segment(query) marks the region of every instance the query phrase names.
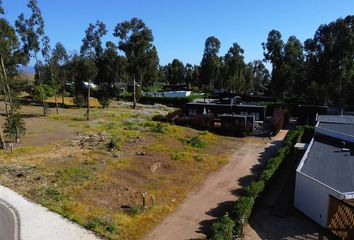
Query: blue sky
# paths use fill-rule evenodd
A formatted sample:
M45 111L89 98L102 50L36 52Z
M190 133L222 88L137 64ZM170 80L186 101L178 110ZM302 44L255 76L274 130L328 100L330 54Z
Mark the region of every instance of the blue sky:
M224 55L233 42L237 42L245 51L245 61L263 58L262 42L266 41L268 32L273 29L279 30L282 34L285 41L291 34L296 36L302 41L313 36L316 30L320 24L327 23L354 13L354 0L234 0L127 0L38 0L41 9L46 23L46 32L51 39L53 45L60 40L68 50L79 50L85 30L89 23L99 19L105 22L109 31L105 40L118 41L112 35L114 27L117 23L135 17L141 18L153 32L160 59L160 64L166 64L177 58L186 63L199 64L203 53L205 39L209 36L216 36L221 42L220 54ZM6 17L12 24L22 11L28 16L27 0L4 0L4 5L6 9Z

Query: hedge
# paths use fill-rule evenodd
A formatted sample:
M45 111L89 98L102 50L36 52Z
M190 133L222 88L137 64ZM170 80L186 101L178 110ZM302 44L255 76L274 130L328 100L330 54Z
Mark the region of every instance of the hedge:
M212 225L212 233L211 240L232 240L233 236L233 230L235 226L235 222L227 215L229 214L225 214L225 215Z
M238 235L242 232L243 223L247 223L252 213L254 204L256 200L259 196L264 191L265 187L269 181L276 172L284 160L287 159L292 152L293 147L297 142L301 140L305 131L307 131L312 127L304 126L298 126L293 131L289 131L275 157L269 159L259 178L253 181L250 185L245 188L245 194L242 196L235 202L232 215L234 219L235 225L234 230L234 234ZM212 236L214 236L216 229L212 228ZM218 221L218 225L222 223L222 221ZM227 238L220 238L223 239L229 239Z

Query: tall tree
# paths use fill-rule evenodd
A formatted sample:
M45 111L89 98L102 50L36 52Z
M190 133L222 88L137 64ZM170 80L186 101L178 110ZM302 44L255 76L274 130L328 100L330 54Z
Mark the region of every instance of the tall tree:
M148 73L150 73L149 76L153 76L156 82L157 77L158 63L157 51L153 44L154 39L151 31L145 24L141 19L133 18L129 21L125 21L116 25L113 35L119 39L118 44L118 48L124 52L127 59L127 70L133 79L135 89L135 81L138 80L141 86L147 85L147 82L151 82L151 78L149 81L145 81L144 77ZM134 108L135 106L135 100L134 102Z
M250 65L250 66L252 69L253 78L254 82L254 87L256 91L263 91L269 86L270 82L270 75L268 70L262 62L261 60L254 60Z
M55 77L57 85L58 84L60 84L60 88L62 101L62 107L64 107L65 103L64 98L66 83L66 76L64 67L67 63L69 59L68 53L62 43L58 42L59 43L56 43L55 47L52 51L52 64Z
M84 38L82 41L83 44L80 51L82 57L87 58L84 62L84 66L87 71L88 75L87 94L87 110L86 115L88 121L90 118L90 106L91 86L92 82L95 78L97 74L97 68L96 64L98 60L101 56L103 52L102 42L101 38L107 33L106 26L104 23L98 20L95 24L90 23L88 27L85 32L86 33Z
M38 54L41 50L40 42L43 41L43 37L45 36L44 27L44 22L37 0L30 0L27 6L31 11L31 15L27 20L22 12L16 21L17 31L23 43L23 47L24 51L29 58L34 57L35 61L36 61L36 65L40 65L39 64ZM43 94L42 92L42 100L43 112L45 116L47 113L47 107L44 101ZM42 82L41 78L41 74L42 73L38 72L38 80L41 89Z
M283 77L283 81L286 87L285 86L286 95L293 98L297 97L301 97L303 94L303 90L306 85L304 67L304 60L303 47L300 41L294 36L290 36L284 47L284 56L282 68Z
M113 35L119 39L118 45L119 49L124 52L128 62L128 70L132 76L139 80L140 84L144 85L143 79L144 73L147 69L151 60L151 53L157 55L156 49L153 44L154 39L151 31L145 24L141 19L133 18L129 21L125 21L116 25ZM156 61L153 66L157 69ZM158 59L155 55L154 57Z
M215 82L219 80L220 60L218 56L221 44L219 40L216 37L212 36L206 39L203 57L201 63L201 78L203 87L209 90L210 91L214 89L214 86Z
M234 43L230 48L226 54L224 58L225 69L225 75L226 79L225 84L226 89L230 90L234 93L243 93L247 90L245 77L246 71L246 64L245 64L243 55L244 51L237 43Z
M262 44L264 52L264 60L270 62L272 65L272 74L271 89L274 94L279 95L283 97L285 90L285 85L282 70L283 58L284 54L283 51L284 43L281 38L282 36L280 32L276 30L271 30L268 35L267 42Z
M16 142L19 142L20 136L25 134L25 124L21 116L18 111L20 107L19 103L14 99L17 95L17 91L11 81L10 83L9 72L12 76L17 73L17 64L23 64L26 60L20 48L19 47L19 43L14 28L10 25L6 19L1 16L4 12L2 5L2 1L0 1L0 77L1 89L4 93L5 99L6 118L4 131L6 135L11 137L15 137ZM2 129L0 127L0 133L1 147L4 148L5 146Z
M184 78L185 73L185 69L184 65L180 60L176 59L174 59L171 63L167 65L167 79L170 84L178 84L185 83Z

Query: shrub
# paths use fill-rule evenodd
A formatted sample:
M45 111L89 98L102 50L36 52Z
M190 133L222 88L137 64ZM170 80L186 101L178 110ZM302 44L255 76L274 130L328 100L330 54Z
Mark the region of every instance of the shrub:
M207 142L203 141L199 136L195 136L191 137L187 137L183 139L181 139L181 140L184 145L188 145L193 147L196 148L202 148L207 146Z
M55 90L50 86L46 84L42 84L40 85L36 85L33 90L31 94L32 98L38 101L44 100L50 97L54 96L54 92Z
M234 206L234 214L236 217L236 219L245 219L246 222L249 218L252 212L253 206L255 202L255 200L253 197L243 196L244 197L240 197L236 202Z
M141 206L136 205L132 205L127 211L128 214L133 216L136 215L137 215L143 212L144 210L145 209Z
M73 103L79 108L81 108L85 106L86 106L86 99L83 95L79 94L77 95L75 95L73 99Z
M116 137L112 137L108 143L107 142L107 147L108 151L111 151L112 152L116 150L119 150L119 146L118 139Z
M181 160L185 158L185 154L182 152L180 152L176 151L172 153L171 156L171 160L172 160L176 161Z
M229 214L225 214L225 215L212 225L212 227L211 240L232 240L233 238L233 229L235 225L235 222L227 215Z
M104 216L100 216L102 217L94 217L90 219L89 220L86 226L90 229L93 230L102 229L111 233L115 233L116 232L118 228L116 224L112 219Z
M253 197L255 199L258 197L261 192L263 192L265 185L264 181L260 180L252 182L249 186L247 186L245 190L246 194L246 196L251 197Z
M7 137L11 137L16 138L16 141L19 141L20 136L24 136L26 132L25 122L22 117L19 113L13 113L15 114L10 114L10 115L6 117L6 121L4 125L4 131L3 131Z
M151 132L164 134L168 132L168 129L166 125L159 122L153 122L155 123L150 126L150 130Z
M46 196L58 202L58 201L62 200L62 195L59 191L59 190L53 187L48 187L44 189L44 192Z

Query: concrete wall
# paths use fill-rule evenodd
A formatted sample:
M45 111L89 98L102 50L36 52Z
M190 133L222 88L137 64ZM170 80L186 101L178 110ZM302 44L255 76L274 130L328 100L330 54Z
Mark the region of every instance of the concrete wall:
M302 173L297 171L296 174L296 180L295 193L294 206L303 213L310 218L319 224L323 227L327 227L328 216L329 204L329 196L331 195L336 198L341 199L342 195L334 190L324 185L317 181Z

